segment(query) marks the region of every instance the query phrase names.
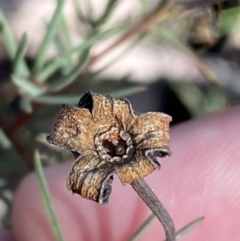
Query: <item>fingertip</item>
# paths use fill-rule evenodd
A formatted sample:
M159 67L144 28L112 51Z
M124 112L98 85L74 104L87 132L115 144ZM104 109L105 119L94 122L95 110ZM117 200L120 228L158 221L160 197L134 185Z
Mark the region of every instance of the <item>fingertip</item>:
M54 208L60 227L62 233L65 239L69 241L94 240L127 240L137 228L151 213L146 206L132 189L130 185L123 186L118 178L114 176L113 190L108 204L102 206L97 203L82 198L78 195L69 193L65 186L65 180L70 166L68 162L52 167L46 169L45 172L46 179L49 186ZM42 240L48 241L54 239L50 225L45 213L35 174L30 174L22 181L16 193L14 200L12 215L13 230L19 241L32 241L32 237L36 236L35 241ZM159 233L161 234L162 229Z
M18 189L15 195L13 204L12 209L12 213L11 218L13 231L14 235L18 241L29 241L33 239L37 241L40 240L54 240L48 227L40 195L38 191L38 187L35 175L31 173L24 178L20 184Z
M184 123L172 128L170 146L173 153L169 159L165 160L160 160L162 165L161 174L154 174L151 178L158 180L162 189L161 191L156 182L151 182L151 186L153 187L171 215L177 228L178 229L202 215L206 217L200 227L184 238L185 241L192 240L240 240L240 234L236 233L237 227L238 213L240 212L240 208L238 204L240 200L240 191L239 187L240 183L240 158L239 145L240 141L239 128L239 121L240 107L238 106L225 111Z
M240 154L239 149L240 137L238 133L240 107L235 107L224 113L219 113L212 116L196 120L174 127L171 133L171 148L173 155L167 159L160 159L162 167L161 172L156 172L146 179L173 218L177 229L178 229L202 215L207 217L201 226L185 238L185 240L217 240L221 241L230 240L232 236L240 240L240 236L236 233L238 221L240 195L239 186ZM127 240L151 212L132 189L130 185L123 186L115 175L113 185L113 191L108 205L104 206L84 199L77 195L72 195L66 189L66 179L71 163L68 162L46 169L45 173L53 201L53 206L56 212L62 232L66 240L70 241L93 240ZM19 241L32 241L33 236L35 241L42 240L46 241L54 239L44 208L35 175L31 174L23 180L15 196L12 215L13 227L14 232ZM164 236L160 223L156 219L140 240L161 240Z

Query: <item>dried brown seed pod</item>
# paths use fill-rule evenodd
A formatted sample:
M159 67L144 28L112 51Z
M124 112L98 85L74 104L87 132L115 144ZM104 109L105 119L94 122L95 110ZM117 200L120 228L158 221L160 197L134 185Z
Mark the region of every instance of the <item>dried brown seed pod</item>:
M171 117L163 113L150 112L138 116L134 114L131 105L127 99L115 99L111 96L106 96L88 91L79 101L78 107L67 105L63 105L58 119L53 130L52 134L47 137L47 142L72 151L77 160L74 164L67 179L67 188L74 193L78 193L83 197L103 204L107 203L111 192L111 186L114 172L118 175L123 183L131 183L148 175L160 167L156 157L164 157L170 155L169 144L169 125Z
M130 103L125 99L120 99L116 100L111 96L106 96L89 91L83 95L78 104L78 107L67 105L63 105L58 119L51 135L47 136L47 141L62 148L66 148L72 152L76 160L67 179L67 188L74 193L78 193L83 197L104 204L108 202L111 191L111 186L113 179L113 174L116 173L123 183L130 183L134 189L145 202L163 225L166 235L166 241L175 241L175 232L174 225L171 218L160 201L142 178L150 174L156 169L161 169L156 157L165 157L170 155L169 144L169 125L171 117L163 113L150 112L138 116L134 114Z

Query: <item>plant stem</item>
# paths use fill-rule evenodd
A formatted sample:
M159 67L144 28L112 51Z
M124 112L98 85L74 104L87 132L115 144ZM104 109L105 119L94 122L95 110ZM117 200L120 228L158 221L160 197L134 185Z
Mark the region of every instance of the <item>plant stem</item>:
M147 205L151 210L153 213L159 220L163 226L166 236L166 241L175 241L176 239L175 232L175 228L172 220L166 209L164 208L163 204L159 201L157 197L145 181L144 179L140 179L131 183L131 184L133 188Z
M169 17L177 13L181 12L182 8L180 5L176 4L177 5L170 5L164 8L159 9L154 11L148 16L139 23L134 26L109 46L97 55L92 57L88 63L84 70L85 73L88 72L91 67L100 59L114 49L123 43L134 37L139 35L148 29L152 26L157 23L163 22L165 20Z

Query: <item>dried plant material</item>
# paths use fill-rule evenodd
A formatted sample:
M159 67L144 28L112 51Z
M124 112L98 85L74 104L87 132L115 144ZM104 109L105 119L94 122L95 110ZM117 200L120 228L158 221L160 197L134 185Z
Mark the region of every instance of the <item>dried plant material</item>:
M111 191L111 186L113 179L113 174L117 174L121 180L123 184L137 181L153 172L161 167L156 158L170 156L169 143L169 125L171 117L163 113L150 112L138 116L134 114L130 103L125 99L115 99L111 96L106 96L88 91L82 97L79 102L78 107L67 105L63 105L58 119L56 123L52 134L47 137L47 142L72 151L76 159L74 164L67 179L67 188L74 193L78 193L85 198L99 202L101 204L107 204Z
M111 192L111 186L113 179L113 174L117 173L123 184L130 183L134 189L149 207L163 225L165 232L167 241L175 241L175 229L171 218L160 201L146 183L143 178L151 173L156 169L161 169L156 157L165 157L170 155L169 144L169 125L171 117L163 113L150 112L138 116L134 114L130 103L125 99L120 99L116 100L110 95L106 96L88 91L83 95L78 104L78 107L67 105L63 105L58 119L51 135L47 136L47 141L62 148L66 148L72 152L76 160L67 179L67 188L74 193L78 193L84 198L96 201L103 205L108 202Z

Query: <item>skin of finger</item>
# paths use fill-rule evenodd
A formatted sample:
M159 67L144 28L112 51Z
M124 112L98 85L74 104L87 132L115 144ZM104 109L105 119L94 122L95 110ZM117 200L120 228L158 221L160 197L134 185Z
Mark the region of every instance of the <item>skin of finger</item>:
M16 241L13 236L12 232L9 230L4 229L0 229L0 241Z
M177 230L200 216L205 216L204 223L182 239L186 241L214 240L223 241L229 240L236 241L240 240L239 224L240 202L240 146L239 123L240 107L233 107L227 111L184 123L171 129L171 149L173 153L169 159L159 159L162 167L160 172L156 171L145 179L169 212L173 219ZM69 241L94 240L118 241L127 240L136 229L151 213L129 185L123 186L115 175L113 189L108 206L101 206L96 203L83 199L77 195L72 195L65 189L65 179L71 164L67 161L66 163L46 169L45 173L50 190L58 220L65 239ZM22 181L15 195L12 213L12 222L14 235L18 241L30 241L34 237L35 241L41 240L50 241L54 240L43 206L35 175L31 174ZM139 240L162 240L164 236L163 229L156 219Z

